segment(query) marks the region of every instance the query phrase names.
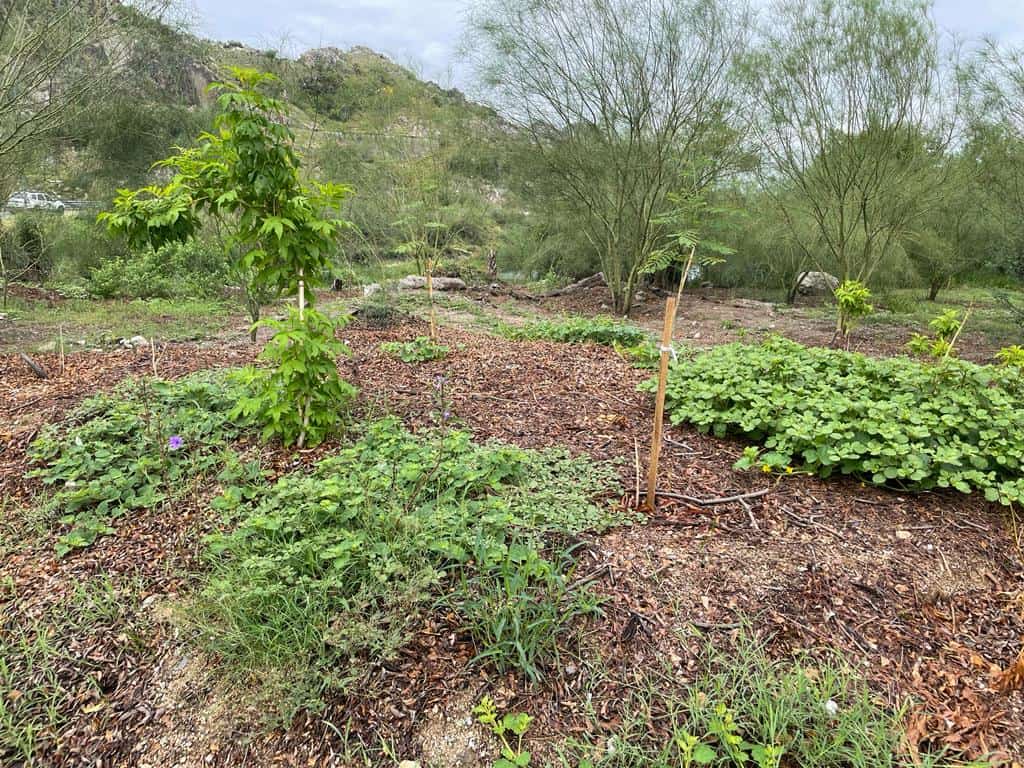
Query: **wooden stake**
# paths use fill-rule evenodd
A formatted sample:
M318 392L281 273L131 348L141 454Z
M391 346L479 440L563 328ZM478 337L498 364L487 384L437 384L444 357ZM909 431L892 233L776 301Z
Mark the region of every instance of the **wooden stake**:
M669 297L666 302L662 336L661 337L659 374L652 439L645 508L650 511L654 511L656 504L656 496L658 465L663 434L663 419L670 351L673 336L676 301L675 297Z
M63 336L63 324L60 324L58 329L59 337L59 365L60 375L63 375L65 371L65 352Z

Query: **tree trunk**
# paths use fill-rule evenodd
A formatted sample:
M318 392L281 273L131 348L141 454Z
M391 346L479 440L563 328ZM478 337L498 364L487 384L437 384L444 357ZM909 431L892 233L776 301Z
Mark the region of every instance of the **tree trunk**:
M932 302L936 302L941 287L941 283L935 282L933 281L929 286L928 300Z

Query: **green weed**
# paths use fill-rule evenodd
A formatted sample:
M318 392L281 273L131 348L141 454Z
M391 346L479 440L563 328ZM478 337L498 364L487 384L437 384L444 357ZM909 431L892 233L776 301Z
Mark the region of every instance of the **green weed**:
M696 765L822 768L906 768L912 764L899 756L903 714L878 705L864 682L835 655L800 656L774 660L751 638L742 636L732 655L708 646L699 678L682 693L672 669L642 673L621 706L619 731L605 741L569 741L562 750L562 765L608 768L686 768ZM920 766L954 765L939 756L922 755Z
M559 641L577 617L600 614L599 599L586 587L574 588L569 584L574 562L571 551L563 552L555 563L539 555L535 543L508 543L503 554L495 559L492 542L479 541L473 559L479 566L471 571L460 569L460 587L445 601L460 613L479 650L474 661L490 661L502 672L515 668L534 681L541 680L545 666L557 663Z
M406 432L395 418L370 424L359 441L317 464L311 473L286 476L251 501L230 493L219 504L231 517L230 529L208 539L209 578L188 611L188 621L201 645L223 661L227 675L251 690L273 716L287 720L300 709L318 709L326 690L354 691L373 666L393 657L439 592L470 583L480 599L488 584L462 580L462 573L485 572L517 556L514 544L536 542L543 531L578 532L619 522L622 518L594 502L614 483L614 470L555 452L532 452L505 445L477 445L463 432L442 430L418 437Z
M443 359L449 351L449 346L438 343L425 336L420 336L411 341L405 342L394 341L381 343L380 347L382 351L398 358L407 363L419 363Z
M49 426L30 447L29 456L40 467L31 472L53 491L45 506L68 530L58 540L57 553L62 556L72 549L88 546L98 537L113 532L112 524L120 517L137 510L157 507L174 498L188 482L223 465L226 443L240 432L228 415L243 390L228 374L203 372L174 382L141 380L125 383L112 393L98 395L84 402L65 423Z
M617 344L626 347L635 347L648 340L648 335L641 328L611 318L598 316L593 318L581 317L569 317L558 320L538 320L521 326L499 325L496 330L502 335L513 340L541 340L565 343L592 343L610 346Z

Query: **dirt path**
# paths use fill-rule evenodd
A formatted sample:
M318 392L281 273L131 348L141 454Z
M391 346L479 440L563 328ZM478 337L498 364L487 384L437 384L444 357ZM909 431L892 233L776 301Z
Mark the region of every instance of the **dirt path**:
M586 716L588 694L598 703L601 722L614 726L630 678L668 659L682 688L694 676L702 642L691 630L697 626L723 648L733 643L741 620L779 656L797 649L833 648L868 678L877 694L895 705L912 696L914 722L923 743L1024 756L1024 695L996 693L991 673L1013 662L1024 636L1023 563L1002 511L960 494L904 495L862 486L853 479L826 481L796 475L779 478L731 470L743 446L673 427L664 451L663 490L704 499L768 489L762 498L706 507L667 500L649 522L590 540L582 566L608 600L604 617L588 627L584 653L537 688L466 665L474 650L444 615L427 616L409 649L367 683L376 696L332 701L323 714L296 722L291 730L247 739L245 714L205 675L206 663L192 654L170 617L175 599L191 587L202 533L213 521L203 502L216 489L205 489L181 509L153 511L122 521L117 534L59 561L52 556L52 533L28 536L3 550L0 577L13 587L0 593L0 608L10 626L30 621L77 586L105 575L126 593L124 614L87 634L61 637L78 658L61 673L77 704L52 744L52 765L146 766L348 765L341 732L346 722L374 748L386 741L400 756L438 765L475 765L482 736L472 728L449 744L452 725L464 719L464 704L486 692L537 717L538 754L564 734L593 725ZM413 428L429 423L434 376L447 376L455 415L480 439L495 438L527 447L564 445L574 452L622 461L623 503L633 496L633 449L648 439L651 415L648 397L634 391L643 376L604 347L511 342L445 327L441 337L453 350L445 360L411 367L379 352L380 340L423 335L426 326L413 324L386 331L345 329L355 355L339 364L343 374L360 388L364 407L398 413ZM81 354L59 380L35 381L15 357L1 357L0 490L8 500L5 524L15 525L11 510L37 488L24 478L24 447L42 424L62 417L86 394L147 370L148 354L139 351ZM163 375L244 362L253 354L248 344L210 347L182 344L167 353Z

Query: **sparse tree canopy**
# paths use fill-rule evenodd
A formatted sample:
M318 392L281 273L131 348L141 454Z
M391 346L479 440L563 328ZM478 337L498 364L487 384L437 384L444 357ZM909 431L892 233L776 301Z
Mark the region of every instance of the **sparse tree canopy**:
M527 131L539 160L538 179L579 220L580 234L597 253L618 312L629 312L640 268L662 235L653 220L662 212L668 191L686 188L699 192L741 160L738 105L732 67L733 54L745 46L749 27L747 14L724 0L486 0L471 16L469 50L496 106Z
M755 53L749 57L745 69L747 85L757 105L756 122L764 155L762 182L775 195L809 263L847 279L867 282L906 228L932 201L939 186L934 177L935 158L949 144L955 105L947 101L945 72L929 3L918 0L854 0L838 3L827 0L782 0L773 6ZM796 224L808 216L817 226L811 234Z

